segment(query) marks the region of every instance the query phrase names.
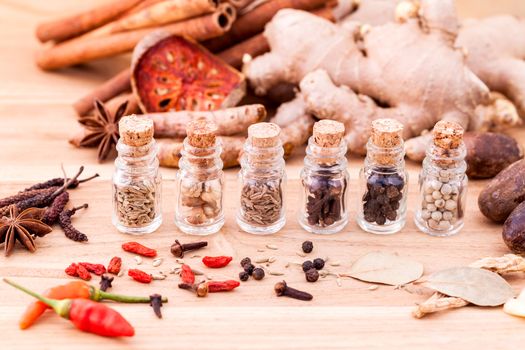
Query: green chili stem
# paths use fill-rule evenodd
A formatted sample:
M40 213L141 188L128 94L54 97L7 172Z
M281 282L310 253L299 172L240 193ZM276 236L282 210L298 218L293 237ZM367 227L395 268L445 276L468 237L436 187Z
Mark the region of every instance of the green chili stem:
M92 287L91 294L91 299L95 301L107 300L111 300L116 302L125 303L150 303L150 297L146 297L134 296L115 294L102 291L100 289ZM162 300L163 303L167 303L168 299L165 297L163 297Z
M71 304L71 300L67 299L61 300L50 299L45 297L22 286L6 278L3 278L3 281L17 289L22 291L34 297L45 304L52 308L56 313L65 318L69 318L69 311Z

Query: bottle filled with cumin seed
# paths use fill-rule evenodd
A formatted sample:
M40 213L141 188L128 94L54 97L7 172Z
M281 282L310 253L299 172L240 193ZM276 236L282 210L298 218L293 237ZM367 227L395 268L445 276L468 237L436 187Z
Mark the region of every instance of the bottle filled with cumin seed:
M377 119L372 122L371 136L367 144L367 154L364 167L360 173L360 190L362 194L362 199L359 203L357 222L362 229L368 232L378 234L392 234L401 230L406 222L406 211L408 174L405 168L403 133L403 125L394 119Z
M465 211L468 178L465 172L467 167L465 160L466 148L463 139L464 130L459 123L448 121L440 121L433 128L433 143L427 150L419 180L421 200L421 207L416 211L415 222L421 231L434 236L449 236L458 233L464 225L463 219Z
M347 146L344 140L345 129L342 123L330 120L322 120L314 124L313 133L309 140L304 161L304 167L301 173L301 177L303 189L303 198L298 219L300 224L306 231L318 234L333 234L342 230L348 222L347 188L349 180L346 155Z
M177 200L175 218L175 223L183 233L198 235L208 235L218 232L224 224L223 199L224 178L223 163L220 156L222 151L220 141L216 136L217 128L216 124L205 119L198 119L189 123L187 130L187 136L184 141L176 180L177 188Z
M285 224L285 215L283 189L286 181L285 170L284 151L280 137L281 129L274 123L258 123L251 125L248 129L248 137L244 147L244 151L241 161L241 170L239 175L240 187L240 207L237 217L237 223L243 231L254 234L272 234L278 232Z
M161 201L161 175L159 171L159 162L157 156L157 146L153 137L154 130L152 120L133 115L124 117L119 121L119 130L120 138L117 145L118 156L115 161L115 171L113 177L113 211L112 220L117 229L124 233L139 235L150 233L156 230L162 224Z

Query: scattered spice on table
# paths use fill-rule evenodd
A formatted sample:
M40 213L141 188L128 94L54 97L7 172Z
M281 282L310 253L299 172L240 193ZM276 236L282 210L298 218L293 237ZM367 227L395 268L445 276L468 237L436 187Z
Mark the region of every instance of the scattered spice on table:
M122 249L125 251L143 256L148 257L156 257L158 252L154 249L149 248L139 243L135 242L128 242L123 244L122 245Z
M196 294L197 297L206 297L208 293L208 284L204 282L200 282L202 283L194 284L181 283L177 286L181 289L184 289L190 291L195 294Z
M305 272L305 277L308 282L316 282L319 278L319 272L314 268L312 268Z
M121 269L122 263L122 259L119 257L116 256L111 259L109 264L108 265L107 272L116 275L118 275Z
M304 241L302 244L302 251L305 253L311 253L313 250L313 242L309 241Z
M137 269L131 269L129 270L128 271L128 275L136 281L142 283L147 284L151 283L153 279L151 275L141 270Z
M193 284L195 281L195 274L189 265L183 264L181 268L180 275L182 283L191 284Z
M150 296L150 305L153 309L156 316L160 319L162 318L161 307L163 306L162 303L162 296L159 294L154 294Z
M104 292L105 292L110 288L112 287L112 283L114 279L114 277L110 277L105 275L101 275L101 279L99 283L100 285L100 290Z
M305 301L309 301L313 299L312 295L306 292L302 291L289 287L285 281L284 280L275 284L274 289L274 290L277 296L285 296L296 299Z
M208 241L203 241L184 244L182 244L177 240L175 240L175 243L171 246L170 250L173 255L178 258L182 258L184 257L184 253L187 251L197 250L205 247L208 245Z
M265 273L263 269L261 268L256 268L253 270L252 277L256 280L261 280L265 277Z
M67 209L62 212L59 217L59 223L64 232L65 236L70 239L74 241L80 242L84 242L88 241L88 237L73 226L71 218L78 210L83 209L88 207L88 204L84 204L84 205L70 209Z
M206 256L202 259L203 264L210 268L221 268L226 266L231 262L233 258L229 256L218 256L214 257Z
M91 276L92 277L90 273L87 269L87 268L82 265L78 264L76 266L76 273L78 277L86 281L87 281L91 280Z
M104 275L102 274L106 273L106 269L104 265L100 264L95 264L87 262L80 262L79 265L81 265L87 269L90 273L93 273L99 276Z
M208 292L211 293L230 291L240 286L240 282L233 280L228 280L224 281L210 281L206 282L208 287Z

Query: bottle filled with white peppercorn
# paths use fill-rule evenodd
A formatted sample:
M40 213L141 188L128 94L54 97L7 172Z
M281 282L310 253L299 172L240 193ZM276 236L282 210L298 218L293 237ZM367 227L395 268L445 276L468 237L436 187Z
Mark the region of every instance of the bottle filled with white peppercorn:
M138 235L150 233L156 230L162 223L161 202L161 175L159 171L159 162L157 156L157 146L153 137L154 130L152 120L133 115L122 118L119 123L119 130L120 138L117 145L118 156L115 161L115 170L113 178L113 210L112 221L118 230L125 233Z
M464 225L463 220L465 209L468 179L466 175L466 164L465 160L466 148L463 142L464 129L458 123L449 121L440 121L435 126L433 132L433 143L427 150L419 180L421 196L421 208L416 211L415 222L421 231L434 236L448 236L458 233Z
M303 188L303 198L298 219L300 224L306 231L319 234L333 234L342 230L348 222L347 188L349 180L349 175L347 171L347 161L345 156L347 149L346 143L343 138L345 133L344 124L330 120L322 120L314 124L313 133L309 140L304 161L304 167L301 173L301 177Z
M198 119L189 123L187 130L187 136L184 141L176 180L177 186L177 201L175 221L180 230L188 234L199 235L208 235L218 232L224 224L223 199L224 178L223 163L220 156L222 149L220 142L216 137L217 127L214 123L205 119Z
M285 224L285 215L283 189L286 181L285 170L284 151L280 137L281 129L274 123L258 123L251 125L248 129L248 137L244 147L244 152L240 162L241 170L239 175L240 185L240 207L237 217L237 223L243 231L254 234L272 234L278 232Z
M405 168L403 133L403 125L394 119L377 119L372 122L371 136L367 144L367 154L364 167L360 173L360 192L363 198L359 202L357 221L360 227L367 232L378 234L390 234L395 233L402 229L406 222L406 207L408 174Z

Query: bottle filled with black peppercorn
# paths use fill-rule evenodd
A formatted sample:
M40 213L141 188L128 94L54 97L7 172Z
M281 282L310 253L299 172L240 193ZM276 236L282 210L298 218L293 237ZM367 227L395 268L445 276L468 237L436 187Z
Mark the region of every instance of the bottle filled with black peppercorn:
M433 128L433 143L427 150L419 180L421 199L421 207L416 211L415 222L421 231L434 236L448 236L458 233L463 226L463 220L465 209L468 179L465 173L467 166L465 161L466 149L463 139L464 130L459 123L448 121L440 121Z
M403 125L395 120L391 119L377 119L372 122L372 129L371 136L367 144L367 154L364 167L360 173L360 190L362 194L362 199L359 203L357 221L361 228L368 232L378 234L390 234L395 233L402 229L406 222L406 207L408 174L405 168L404 156Z
M244 152L241 159L240 184L240 207L237 217L237 223L243 231L254 234L273 234L280 230L285 224L283 188L286 180L285 170L284 151L280 137L281 130L278 125L271 123L258 123L248 127L248 137L244 147Z
M303 188L303 199L298 220L302 227L309 232L320 234L331 234L336 233L343 229L348 222L347 201L347 188L349 177L347 170L347 161L345 156L347 147L343 137L345 132L343 124L332 120L322 120L314 124L313 135L309 140L301 176Z

